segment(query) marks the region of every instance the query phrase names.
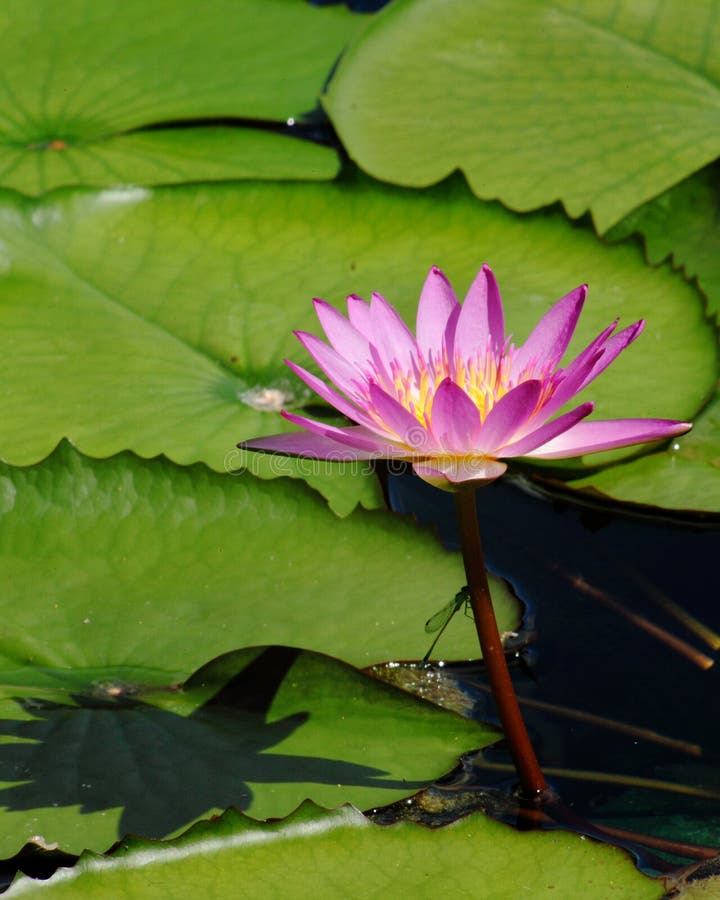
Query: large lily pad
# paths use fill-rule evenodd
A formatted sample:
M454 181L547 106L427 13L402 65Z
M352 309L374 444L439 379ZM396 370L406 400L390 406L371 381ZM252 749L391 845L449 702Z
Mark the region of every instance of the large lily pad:
M146 462L128 455L103 462L88 461L65 445L43 464L26 469L0 468L0 570L4 587L0 609L5 624L0 639L0 670L3 680L23 683L25 668L71 669L126 667L143 669L142 676L178 681L210 658L241 646L277 643L329 653L361 666L384 659L421 658L429 643L423 623L465 583L460 555L447 553L431 533L382 511L362 512L340 522L306 486L288 481L262 482L250 476L220 476L200 466L182 470L165 461ZM445 658L474 658L479 653L472 623L459 615L436 649ZM497 579L492 586L505 630L517 627L518 606Z
M233 805L261 818L286 815L308 796L330 806L349 801L364 807L394 801L452 769L460 753L496 741L498 733L421 701L327 657L281 647L236 651L205 666L182 686L148 687L108 672L79 688L76 672L64 684L60 675L55 688L34 687L32 672L22 686L0 687L0 727L4 736L0 794L2 830L1 856L11 855L36 834L74 853L86 847L103 850L128 832L156 838L182 830L194 821Z
M339 166L337 154L329 148L288 136L255 129L222 127L194 128L140 131L110 137L105 140L72 145L56 141L37 149L19 149L0 144L0 180L4 185L31 193L39 193L61 185L86 184L101 186L116 184L160 184L254 178L319 180L334 178Z
M716 393L710 403L695 420L693 430L688 434L672 441L667 448L635 460L613 466L589 476L569 482L572 487L601 493L623 502L659 506L681 510L720 513L720 394Z
M681 509L720 512L720 395L715 393L706 406L695 418L692 432L671 442L668 447L643 458L622 464L571 483L574 487L602 492L622 501ZM606 238L615 241L634 233L642 234L648 260L656 266L670 257L674 266L682 268L686 276L695 278L707 302L708 311L715 315L720 307L720 240L717 223L720 206L718 202L718 169L717 164L698 173L632 213L607 233Z
M259 475L303 474L337 500L337 487L322 466L274 461L233 450L236 441L285 428L277 409L314 402L283 366L283 357L304 358L291 329L319 330L309 299L315 294L337 303L348 293L381 290L412 321L422 281L431 263L440 264L462 292L485 259L495 267L506 301L508 326L521 341L553 301L585 280L591 293L571 353L620 315L624 325L645 315L647 332L587 393L597 404L599 417L629 416L692 417L714 384L716 345L698 294L670 269L648 270L637 246L604 247L586 230L571 226L558 211L519 218L495 204L479 204L458 180L424 193L387 188L361 180L328 184L248 184L67 194L32 203L6 194L0 217L5 271L0 280L0 328L4 349L0 362L0 456L13 464L26 465L44 458L64 436L90 456L103 457L128 448L147 458L162 454L184 465L200 460L218 471L247 464ZM356 471L355 484L344 482L341 508L347 513L369 480Z
M707 299L710 312L717 313L720 309L720 229L717 224L720 217L720 165L716 163L682 182L627 216L604 236L613 242L634 233L641 234L645 244L648 261L655 265L670 257L675 267L681 267L687 276L696 278Z
M312 110L330 69L348 40L362 28L366 20L342 8L317 9L301 0L204 0L201 11L193 0L155 0L151 17L143 0L125 0L91 4L78 0L56 3L45 0L7 0L0 14L0 55L3 60L3 89L0 95L0 184L33 194L70 184L158 183L252 177L332 177L334 154L324 148L306 147L278 136L246 133L240 128L214 128L218 120L238 119L282 122ZM173 124L172 131L147 131L147 126Z
M104 897L179 900L189 895L221 897L233 895L240 880L246 893L270 896L306 896L309 884L314 898L398 896L484 896L499 900L517 900L518 896L597 900L617 897L631 900L657 900L665 892L660 882L640 874L623 852L565 833L517 832L478 813L450 826L434 831L408 822L388 827L373 825L352 807L324 811L307 803L282 822L258 823L230 810L213 824L200 823L180 838L161 844L129 839L105 859L86 853L75 868L58 873L47 883L21 877L10 890L9 897L33 894L82 900Z
M688 4L682 0L643 4L628 0L610 4L597 0L517 0L510 4L501 0L446 0L399 0L382 12L342 60L324 103L351 157L374 177L408 186L428 186L460 167L479 198L500 199L515 210L528 210L560 200L572 217L590 209L599 230L604 231L634 208L715 159L720 151L720 45L714 1Z

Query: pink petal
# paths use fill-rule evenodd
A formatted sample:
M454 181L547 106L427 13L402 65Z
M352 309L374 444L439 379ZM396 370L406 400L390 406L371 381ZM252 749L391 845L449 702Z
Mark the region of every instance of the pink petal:
M583 386L587 383L588 377L593 371L604 352L602 348L591 350L592 345L577 358L565 370L554 391L539 411L538 415L544 421L551 417L567 402L576 395Z
M368 340L341 314L334 307L322 300L314 299L313 301L318 318L329 341L338 354L359 368L366 368L370 362L371 354Z
M321 379L289 360L285 360L286 365L312 389L317 394L341 413L357 423L371 428L376 427L374 422L367 414L323 382Z
M360 425L341 428L333 426L284 411L280 414L287 420L302 427L315 434L360 451L367 451L376 457L407 456L407 449L396 445L380 437L373 431Z
M357 399L360 403L362 398L357 383L363 379L363 374L334 350L314 335L296 330L295 335L328 378L348 396Z
M579 421L589 415L594 410L594 403L586 402L573 410L534 430L519 440L507 445L502 448L500 455L504 458L523 456L539 447L575 425Z
M459 305L451 285L441 270L434 266L430 270L423 287L419 302L416 328L418 348L427 361L431 354L436 360L442 352L444 334L450 315Z
M645 320L641 320L606 340L604 346L602 356L597 360L595 365L585 378L577 390L581 390L588 384L596 378L616 359L618 355L638 337L643 331L645 324Z
M495 479L502 475L507 469L506 464L498 460L482 457L463 456L459 457L447 457L413 462L413 469L418 476L436 487L452 490L455 485L467 482L487 482Z
M566 458L672 437L686 432L693 426L689 423L658 419L618 419L616 420L581 422L536 450L525 455L537 458Z
M492 349L497 353L504 343L504 322L502 304L499 290L493 272L487 265L484 265L471 285L463 304L454 333L454 353L464 359L474 357L479 351L484 353L488 345L488 338L492 339Z
M484 275L484 288L486 296L488 330L491 337L492 348L495 352L499 352L505 344L505 337L504 314L499 287L493 272L487 264L483 264L481 271L471 286L468 294L477 289L483 290L482 281Z
M463 390L447 377L438 387L433 400L431 415L431 430L436 440L443 448L451 453L466 453L472 450L479 436L481 423L478 408Z
M393 390L394 381L389 363L387 365L381 353L375 345L371 343L370 347L372 356L374 371L374 380L388 390Z
M447 358L452 368L454 368L455 350L455 336L459 319L462 309L459 304L452 312L448 319L443 339L443 343L446 350Z
M611 333L617 324L616 320L573 360L564 371L563 376L552 396L541 409L540 414L545 418L551 416L607 368L619 354L626 347L640 334L644 326L644 321L640 321L611 337Z
M370 400L378 416L402 443L420 452L429 452L436 447L431 441L428 431L405 407L375 384L370 383Z
M303 431L297 432L278 434L242 442L237 445L242 449L263 451L291 456L297 456L318 459L341 461L366 460L378 458L378 453L374 451L355 449L320 435Z
M513 376L518 377L529 367L536 373L542 368L558 365L572 337L587 294L587 285L581 285L556 303L542 318L533 330L524 345L517 349L513 358L512 366Z
M370 307L370 319L372 331L371 343L376 349L386 369L390 369L390 363L396 360L403 369L409 369L418 352L416 342L414 337L398 313L380 294L373 292Z
M537 380L528 380L509 391L493 406L483 424L480 433L478 448L489 455L501 455L497 450L509 442L520 429L526 428L537 406L541 391L541 382Z
M351 294L347 298L348 317L351 323L366 339L370 340L372 332L370 321L370 310L369 306L362 298L357 295Z

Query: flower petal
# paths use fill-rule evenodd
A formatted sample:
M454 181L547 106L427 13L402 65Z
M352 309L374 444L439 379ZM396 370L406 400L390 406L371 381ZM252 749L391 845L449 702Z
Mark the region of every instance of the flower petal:
M555 458L567 458L603 450L607 450L672 437L686 432L692 427L690 423L658 419L618 419L616 420L581 422L544 445L526 455L536 458L548 459Z
M431 414L431 431L437 442L442 448L450 453L467 453L473 450L481 430L480 414L474 403L462 389L447 377L439 385L433 399Z
M531 416L535 412L541 391L541 382L537 380L528 380L509 391L491 409L481 428L477 449L492 456L500 456L498 449L510 442L518 431L527 427Z
M364 375L349 362L337 353L333 348L329 347L321 340L315 336L306 332L296 331L295 335L326 376L349 397L362 403L362 395L357 384L364 379Z
M284 411L280 414L287 420L304 428L313 433L360 451L367 451L378 458L383 457L408 456L407 449L385 440L369 429L359 425L342 428L333 426Z
M314 298L313 302L318 318L329 341L338 354L362 370L370 365L371 354L368 340L339 312L325 301Z
M582 390L608 367L626 347L636 339L643 330L644 320L640 321L611 337L610 335L615 326L615 323L603 332L569 364L563 373L563 377L552 396L543 407L541 413L545 417L549 417L562 407L565 403Z
M423 287L419 302L416 329L418 348L426 360L431 356L436 359L442 354L443 340L449 317L459 305L454 292L447 278L439 268L432 266Z
M398 313L380 294L373 292L370 307L370 320L372 332L371 343L376 349L385 369L389 371L393 361L397 360L402 369L409 369L418 352L417 345L414 337Z
M477 456L461 456L459 457L444 457L413 462L413 469L418 476L436 487L451 490L457 485L467 482L489 482L501 476L507 469L506 464L498 460Z
M500 450L500 455L504 458L523 456L541 446L569 429L592 412L594 408L594 403L587 402L530 432L519 440L505 446Z
M375 384L370 383L370 400L378 416L397 437L402 443L421 453L427 453L436 448L427 429L405 407Z
M351 324L370 341L372 331L370 323L370 310L369 305L362 298L354 294L350 294L347 298L348 317Z
M491 338L492 352L499 352L505 342L503 312L500 294L493 272L487 265L483 265L471 286L462 305L454 336L454 353L464 359L475 357L478 351L484 353L488 347L488 339Z
M289 456L296 456L335 461L345 461L377 459L379 454L375 451L355 449L321 435L300 431L301 432L283 433L254 439L239 443L238 447L249 450L283 454Z
M323 399L341 413L357 423L373 429L377 427L375 423L363 410L359 409L352 403L334 390L319 378L302 367L289 360L285 360L286 365L314 391ZM382 430L377 428L378 432Z
M582 387L588 383L588 377L604 353L604 345L617 324L617 320L599 335L563 370L557 386L552 394L546 401L542 408L540 413L544 419L549 418L576 394Z
M581 390L588 384L596 378L616 359L618 355L642 333L645 325L645 320L640 320L609 338L604 344L602 356L596 362L592 369L586 376L577 390Z
M541 369L556 366L560 361L572 337L587 294L587 285L582 285L561 299L546 313L535 327L525 343L515 351L512 363L513 376L517 379L525 370L538 374Z
M454 371L455 361L455 336L459 319L462 309L459 304L452 312L448 320L443 338L443 342L447 359L452 371Z
M500 291L496 279L492 270L487 264L483 264L481 270L468 291L468 296L476 291L480 291L485 296L488 330L491 338L492 348L497 354L502 349L505 343L505 336L504 315Z

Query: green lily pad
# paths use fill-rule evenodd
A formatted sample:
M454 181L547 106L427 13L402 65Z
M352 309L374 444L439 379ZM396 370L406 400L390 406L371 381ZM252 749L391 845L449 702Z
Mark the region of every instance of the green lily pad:
M143 0L89 4L81 0L67 0L61 4L38 0L7 0L0 21L0 55L3 60L3 91L0 100L0 185L33 194L63 185L149 184L252 177L291 178L331 178L337 163L334 152L268 134L261 135L238 128L216 128L213 123L229 119L284 122L312 110L330 70L347 42L368 20L339 7L319 9L299 0L205 0L201 14L193 0L155 0L151 17ZM172 125L172 131L146 130L159 125Z
M350 156L373 177L408 186L429 186L459 167L480 199L499 199L513 209L525 211L560 200L572 217L590 210L599 230L603 232L633 209L715 159L720 151L720 48L714 3L687 3L680 0L640 5L632 0L609 4L595 0L555 0L551 3L460 0L398 0L377 16L342 59L324 102Z
M671 257L674 266L682 268L688 278L696 278L708 301L708 311L716 314L720 309L720 230L717 225L720 214L720 165L714 164L697 173L636 210L605 234L606 240L617 241L635 233L641 234L644 241L648 261L655 265Z
M193 822L233 805L261 818L286 815L308 796L330 806L349 801L364 807L391 802L413 792L451 769L461 753L497 740L497 731L465 720L386 685L331 658L283 647L236 651L212 661L180 687L153 688L116 677L111 671L78 690L77 677L52 689L34 686L31 673L24 685L0 688L3 741L0 793L3 857L12 854L36 834L72 853L87 848L104 849L129 832L157 839L184 829Z
M618 315L625 325L643 316L649 320L644 334L585 394L597 402L597 417L648 416L688 419L698 411L715 380L716 342L696 291L668 268L648 270L637 246L605 247L587 230L571 226L559 212L516 217L497 204L479 204L458 179L424 193L385 187L360 179L339 183L245 184L67 193L32 203L6 194L0 215L5 271L0 277L0 330L4 351L0 360L0 457L19 466L42 460L64 436L89 456L105 457L127 448L146 458L163 454L182 465L201 460L218 471L246 466L264 477L285 474L307 477L345 513L375 486L362 466L338 482L334 466L236 452L235 442L290 427L277 413L281 406L298 408L317 401L283 365L284 356L306 362L291 329L320 330L309 298L316 295L338 304L346 294L380 290L412 321L424 276L431 264L440 264L462 293L484 259L493 264L503 292L509 328L520 342L556 298L587 280L591 292L570 352L577 351Z
M0 466L0 570L4 587L0 608L5 623L0 641L0 677L7 683L23 683L25 669L140 668L145 679L153 668L164 683L184 678L208 659L238 647L274 643L321 651L363 666L381 660L422 657L431 642L423 625L465 583L461 555L448 553L431 533L384 511L359 512L340 522L307 486L286 480L270 482L213 473L201 466L181 470L166 461L141 461L128 454L104 462L90 461L63 445L46 463L25 469ZM435 657L466 659L480 655L472 622L458 615L437 646ZM495 578L492 588L503 631L518 627L518 605L502 582Z
M565 832L518 832L479 813L435 831L408 822L390 826L373 825L351 806L329 811L306 804L282 822L259 823L230 810L214 823L200 823L176 840L157 844L130 838L106 857L85 853L74 868L60 872L46 882L20 877L10 890L9 897L35 893L83 900L110 896L148 900L197 896L232 896L241 880L245 892L267 896L306 896L310 884L313 898L406 896L482 896L500 900L515 900L524 894L531 898L552 897L561 900L623 898L630 900L658 900L664 892L660 882L640 874L623 852Z
M709 405L695 419L693 430L688 434L673 440L667 448L635 460L609 467L588 477L570 481L569 485L575 488L602 494L623 502L690 511L720 512L720 394L716 393Z
M41 193L57 186L80 184L99 186L118 184L157 184L261 178L283 180L296 179L319 180L335 178L339 167L337 153L327 147L283 135L254 129L222 127L191 128L132 132L85 144L57 142L31 150L19 150L0 143L0 183L27 193Z

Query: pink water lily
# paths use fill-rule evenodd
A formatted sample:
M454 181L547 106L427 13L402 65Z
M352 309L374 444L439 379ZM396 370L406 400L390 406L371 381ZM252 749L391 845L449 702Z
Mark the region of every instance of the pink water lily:
M356 424L339 428L285 411L281 415L305 430L255 439L238 445L245 448L327 460L406 459L420 477L438 486L452 489L456 484L494 480L506 470L505 458L564 458L671 437L689 430L691 424L663 419L627 419L584 421L595 405L588 401L556 416L563 406L603 371L644 329L642 320L615 334L617 320L600 334L565 368L558 367L571 339L588 291L583 284L557 302L542 318L523 345L516 347L506 338L501 295L490 267L483 265L461 306L444 274L433 266L421 292L414 336L393 307L377 292L369 304L353 294L347 298L347 318L323 300L314 300L316 311L330 345L309 333L296 332L298 339L337 390L299 365L286 360L288 366L323 399Z

